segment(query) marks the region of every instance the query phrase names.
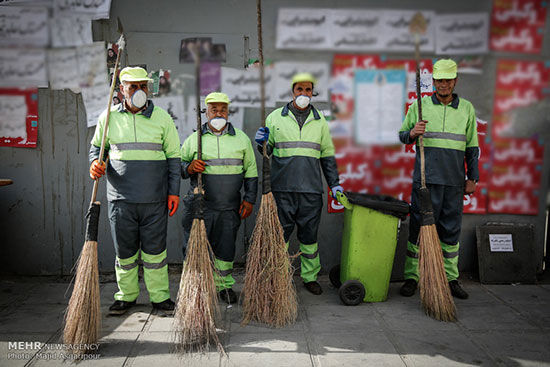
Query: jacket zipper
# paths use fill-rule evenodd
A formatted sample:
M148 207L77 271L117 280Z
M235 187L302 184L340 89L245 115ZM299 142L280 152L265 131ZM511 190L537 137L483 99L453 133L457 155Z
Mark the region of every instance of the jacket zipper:
M131 115L133 116L134 132L135 137L135 141L137 144L137 134L136 127L135 114Z
M443 127L443 132L445 132L445 128L446 116L446 105L444 105L444 112Z

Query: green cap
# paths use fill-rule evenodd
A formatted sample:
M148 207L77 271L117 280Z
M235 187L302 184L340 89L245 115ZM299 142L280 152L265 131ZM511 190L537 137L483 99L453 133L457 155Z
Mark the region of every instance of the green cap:
M297 83L300 82L312 82L310 83L315 84L317 83L317 81L314 76L310 73L305 72L303 73L298 73L293 76L292 81L292 86Z
M205 104L212 103L225 103L229 105L230 101L228 96L224 93L218 92L213 92L209 94L208 94L205 99Z
M433 66L433 79L453 79L457 77L457 66L456 62L450 59L439 59Z
M120 71L119 78L121 82L128 81L128 82L143 81L153 81L153 79L149 78L146 70L140 67L125 67Z

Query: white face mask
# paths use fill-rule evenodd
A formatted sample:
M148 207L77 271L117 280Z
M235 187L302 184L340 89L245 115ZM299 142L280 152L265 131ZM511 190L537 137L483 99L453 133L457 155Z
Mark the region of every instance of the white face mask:
M218 117L211 119L209 122L212 127L217 130L220 131L224 128L227 122L228 121L224 118L219 118Z
M300 95L295 98L295 102L298 107L302 109L306 108L309 105L310 101L310 97L302 95Z
M146 105L147 99L147 95L142 89L138 90L132 95L131 99L131 103L134 107L139 109Z

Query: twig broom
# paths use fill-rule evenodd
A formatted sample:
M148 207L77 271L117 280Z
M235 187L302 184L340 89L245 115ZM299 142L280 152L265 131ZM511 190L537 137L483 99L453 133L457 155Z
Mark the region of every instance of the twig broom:
M97 239L100 208L100 202L96 200L99 182L99 177L94 183L90 205L86 217L86 236L84 245L78 260L73 291L66 311L63 338L64 343L70 346L69 350L76 355L82 355L90 351L85 345L98 343L99 338L101 321L100 302ZM125 45L124 35L121 35L118 41L119 50L111 84L105 123L99 157L102 164L105 148L105 141L108 129L111 105L118 72L120 58ZM119 30L122 34L120 22Z
M196 352L203 353L209 350L211 344L215 345L221 354L226 355L216 332L216 322L220 316L217 300L217 296L214 275L213 254L208 239L203 214L203 197L202 174L198 172L197 181L197 186L194 191L193 207L194 217L187 247L186 254L179 287L174 318L174 325L176 345L176 352L182 353L189 352ZM197 45L195 52L197 130L197 159L202 159L201 117L200 100L200 59L199 50Z
M267 145L264 141L263 146L262 187L263 191L260 208L252 235L251 242L247 256L246 269L243 292L243 326L252 320L276 327L282 327L294 323L297 316L297 301L296 292L292 277L293 272L281 225L278 216L276 202L271 191L270 168L270 162L267 153ZM265 99L264 66L262 38L261 7L261 0L257 0L257 18L260 70L261 117L262 125L265 128Z
M427 315L441 321L456 321L456 308L451 295L444 267L442 251L435 223L429 191L426 186L423 136L418 136L418 146L420 150L421 184L419 192L421 219L421 226L418 240L419 248L419 273L420 279L419 283L421 302ZM425 33L427 23L421 13L417 13L410 22L410 29L415 37L416 77L416 86L419 122L422 120L422 111L420 77L420 64L419 39L421 34Z

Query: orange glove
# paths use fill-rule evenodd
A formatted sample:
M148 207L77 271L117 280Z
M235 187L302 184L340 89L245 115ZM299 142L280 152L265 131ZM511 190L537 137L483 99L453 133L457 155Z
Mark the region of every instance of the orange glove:
M187 170L189 174L195 174L201 172L203 172L205 169L205 162L201 160L193 160L189 166L188 166Z
M101 162L101 165L99 161L100 160L95 159L92 163L89 170L90 176L93 180L99 179L99 178L105 174L105 171L106 167L105 162Z
M169 216L173 216L177 210L179 205L179 196L175 195L168 195L168 202Z
M253 204L243 200L243 201L240 206L239 211L239 213L241 217L241 219L244 219L248 217L252 213L253 209Z

